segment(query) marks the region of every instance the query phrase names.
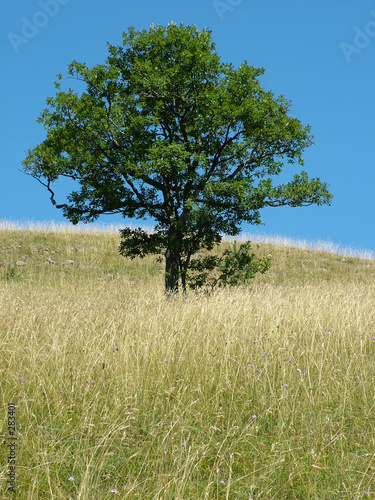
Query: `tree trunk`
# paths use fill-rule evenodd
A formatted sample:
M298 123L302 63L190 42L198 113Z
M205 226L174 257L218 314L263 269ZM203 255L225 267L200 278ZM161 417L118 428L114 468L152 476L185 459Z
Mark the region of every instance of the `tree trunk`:
M184 260L185 261L180 261L180 268L181 286L184 296L188 295L187 294L186 280L187 272L189 264L191 257L191 253L189 252L186 256Z
M165 255L166 262L165 273L165 292L168 294L177 294L179 285L179 253L170 248L167 248Z

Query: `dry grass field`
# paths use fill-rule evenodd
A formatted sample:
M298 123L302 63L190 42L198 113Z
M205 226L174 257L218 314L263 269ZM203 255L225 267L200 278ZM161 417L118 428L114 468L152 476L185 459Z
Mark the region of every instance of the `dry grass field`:
M0 373L2 441L0 459L0 498L9 498L8 404L16 404L16 499L204 499L253 500L307 499L352 500L375 496L375 261L269 244L253 245L257 256L272 255L271 271L256 278L250 288L225 289L210 295L190 293L187 299L166 300L163 293L163 267L153 258L129 261L118 255L118 234L38 231L3 229L0 233Z

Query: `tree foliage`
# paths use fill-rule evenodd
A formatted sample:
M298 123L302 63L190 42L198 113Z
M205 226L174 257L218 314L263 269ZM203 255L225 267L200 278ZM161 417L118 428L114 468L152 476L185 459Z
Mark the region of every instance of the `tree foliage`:
M47 99L48 106L38 119L47 130L47 139L29 152L24 162L24 171L34 177L49 190L52 201L72 223L93 221L103 214L121 214L127 218L152 218L156 223L154 234L127 228L122 231L121 254L131 257L163 252L166 258L166 290L177 291L180 283L185 291L188 268L194 269L191 258L200 249L210 250L221 241L223 235L237 236L240 232L242 223L261 224L260 211L263 207L322 205L330 202L331 197L326 185L318 179L310 179L304 171L295 174L289 182L275 185L275 180L288 164L303 166L302 152L312 143L310 128L288 114L291 104L282 96L277 97L262 88L259 80L265 70L252 67L245 62L238 67L219 61L210 30L171 23L167 27L151 26L149 30L137 31L132 27L123 36L123 46L108 45L109 55L104 64L88 68L86 64L73 61L68 68L68 74L84 91L62 90L63 78L60 74L56 83L56 95ZM53 183L60 177L73 179L77 186L62 204L56 201Z
M238 247L236 242L222 253L222 255L210 255L193 259L190 264L187 275L187 282L190 287L194 289L199 288L208 288L210 291L216 287L231 286L236 286L249 283L255 276L259 272L263 274L269 269L271 261L269 257L256 259L255 254L250 253L250 242L248 241Z

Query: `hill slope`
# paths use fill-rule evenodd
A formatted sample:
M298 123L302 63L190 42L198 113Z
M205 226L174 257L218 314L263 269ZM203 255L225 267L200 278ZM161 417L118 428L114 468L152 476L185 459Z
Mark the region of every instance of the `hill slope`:
M258 255L272 254L272 267L268 273L255 279L252 288L224 290L209 296L190 294L187 300L164 300L162 267L153 256L142 261L128 261L117 254L118 238L117 234L19 231L0 232L0 342L2 357L0 376L3 405L2 428L7 429L7 404L16 403L16 478L17 498L132 498L195 499L199 498L352 499L375 490L373 471L375 406L373 384L375 377L375 262L318 252L262 244L253 248ZM1 461L0 490L5 495L10 464Z

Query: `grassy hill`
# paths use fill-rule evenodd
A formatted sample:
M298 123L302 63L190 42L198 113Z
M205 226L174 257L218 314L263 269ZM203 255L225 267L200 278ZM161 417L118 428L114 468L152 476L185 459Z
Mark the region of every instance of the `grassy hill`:
M22 499L102 499L113 498L146 499L357 499L375 495L375 390L375 261L267 244L253 245L256 255L272 255L271 271L255 279L251 288L226 289L209 296L190 293L187 299L165 300L163 292L163 266L153 258L129 261L118 255L118 234L1 230L0 235L0 383L2 403L2 459L0 463L0 493L7 498L9 464L7 419L8 404L16 404L16 497Z

